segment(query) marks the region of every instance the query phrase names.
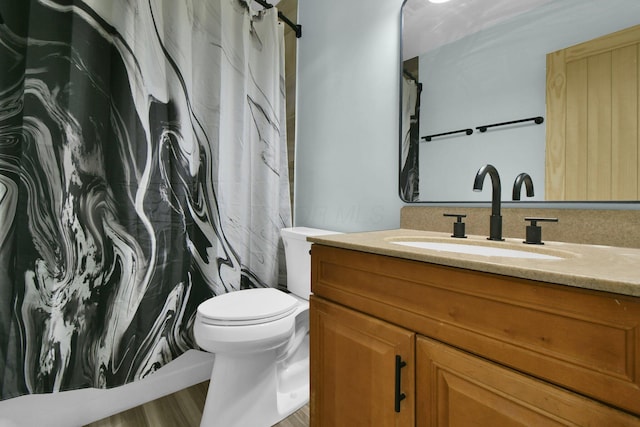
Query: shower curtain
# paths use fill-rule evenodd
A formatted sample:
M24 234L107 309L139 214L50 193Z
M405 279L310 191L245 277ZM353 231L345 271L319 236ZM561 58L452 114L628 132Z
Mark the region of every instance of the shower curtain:
M276 9L256 11L242 0L23 0L0 3L0 268L0 398L88 387L112 387L145 377L190 348L196 348L191 329L198 304L212 296L244 288L276 286L283 257L278 230L291 225L285 127L283 35Z
M401 199L406 202L414 202L419 201L419 144L420 140L419 131L420 109L420 97L422 85L412 78L403 75L402 84L401 138L400 193Z

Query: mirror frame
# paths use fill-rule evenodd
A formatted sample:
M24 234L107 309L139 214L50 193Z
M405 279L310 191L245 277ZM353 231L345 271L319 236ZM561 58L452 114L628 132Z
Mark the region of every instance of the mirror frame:
M408 201L402 198L402 155L403 149L402 144L404 136L402 127L403 115L402 110L404 97L403 88L404 63L403 50L404 8L406 4L409 0L403 0L400 10L399 19L399 53L398 57L399 67L399 82L398 87L399 91L398 118L398 196L403 203L415 205L430 205L443 206L450 205L475 206L490 205L490 200L482 201L470 200L469 201L461 200L451 201L433 200ZM544 200L522 201L502 200L501 202L504 207L525 207L529 206L537 208L566 208L619 209L640 210L640 200L611 201L605 200L589 201L591 200L549 201Z

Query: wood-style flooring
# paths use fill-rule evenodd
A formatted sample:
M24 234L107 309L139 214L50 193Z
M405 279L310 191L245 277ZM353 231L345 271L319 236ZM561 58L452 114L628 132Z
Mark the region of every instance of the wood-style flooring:
M206 381L175 393L90 424L85 427L199 427L208 388L210 382ZM275 426L279 427L309 427L309 409L307 405Z

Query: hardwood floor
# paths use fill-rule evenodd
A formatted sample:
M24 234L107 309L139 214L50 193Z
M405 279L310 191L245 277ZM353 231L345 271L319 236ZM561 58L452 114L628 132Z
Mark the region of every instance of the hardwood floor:
M85 427L198 427L200 422L208 388L210 382L206 381L186 389L104 419L90 424ZM309 409L307 405L298 411L279 423L274 427L307 427L309 423Z

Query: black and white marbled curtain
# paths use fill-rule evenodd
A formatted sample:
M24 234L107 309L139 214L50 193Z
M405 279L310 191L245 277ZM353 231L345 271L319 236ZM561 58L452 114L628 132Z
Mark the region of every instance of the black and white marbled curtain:
M414 202L419 201L419 149L420 137L419 133L420 127L420 98L422 85L413 79L403 76L402 85L401 128L401 155L400 178L400 195L403 201L410 202Z
M18 0L0 2L0 49L0 398L5 399L19 395L89 387L111 387L142 378L195 345L191 330L197 305L211 296L247 287L276 286L282 258L278 230L291 224L285 136L283 37L275 9L256 13L242 0Z

